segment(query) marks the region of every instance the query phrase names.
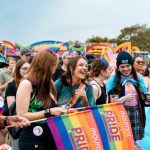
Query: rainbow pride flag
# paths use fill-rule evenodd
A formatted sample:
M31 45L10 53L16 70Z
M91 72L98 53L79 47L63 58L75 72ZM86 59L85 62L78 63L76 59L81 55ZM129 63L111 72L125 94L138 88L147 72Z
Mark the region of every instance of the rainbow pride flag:
M78 112L65 115L48 118L47 121L48 125L51 130L58 150L113 150L135 150L135 149L132 132L128 117L122 103L111 103L113 104L108 104L91 107L88 107L83 111Z
M110 60L109 56L107 52L103 52L105 53L103 54L101 59L103 63L107 66L109 66Z
M79 95L75 94L75 95L71 101L70 101L68 105L69 105L70 108L75 108L79 105L82 100L82 99ZM84 83L81 82L79 86L79 89L84 89L86 92L88 90L89 86L84 84Z

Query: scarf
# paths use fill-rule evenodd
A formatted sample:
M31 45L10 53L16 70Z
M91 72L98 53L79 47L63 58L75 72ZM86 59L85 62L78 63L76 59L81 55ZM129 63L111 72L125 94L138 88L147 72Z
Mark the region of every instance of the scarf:
M116 86L116 77L114 73L113 75L111 75L107 82L106 87L106 89L107 93ZM137 81L136 80L132 78L132 75L128 77L122 76L121 77L120 83L123 87L124 86L126 82L130 82L136 86L137 86ZM146 93L147 91L146 85L143 77L141 76L143 75L138 74L138 80L143 93Z

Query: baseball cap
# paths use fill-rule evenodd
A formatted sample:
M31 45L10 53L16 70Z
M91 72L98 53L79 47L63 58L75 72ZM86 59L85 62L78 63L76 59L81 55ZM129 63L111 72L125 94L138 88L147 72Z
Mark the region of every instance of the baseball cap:
M30 49L25 49L21 50L20 54L23 55L28 55L33 53L34 52Z

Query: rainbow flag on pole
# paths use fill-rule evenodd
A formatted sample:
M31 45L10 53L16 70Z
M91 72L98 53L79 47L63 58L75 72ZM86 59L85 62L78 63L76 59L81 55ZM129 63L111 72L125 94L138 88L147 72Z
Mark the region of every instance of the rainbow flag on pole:
M104 150L135 150L135 149L132 132L128 117L122 103L114 103L112 104L108 104L91 107L86 108L84 111L82 111L75 113L49 118L47 120L48 125L51 130L58 150L97 150L95 149Z
M105 49L104 49L102 54L102 58L101 59L103 63L107 66L109 66L110 60L109 56Z

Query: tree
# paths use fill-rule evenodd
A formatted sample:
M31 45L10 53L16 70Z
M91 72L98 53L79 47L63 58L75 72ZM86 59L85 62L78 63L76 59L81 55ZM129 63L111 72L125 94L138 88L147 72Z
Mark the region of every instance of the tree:
M124 28L119 32L121 32L119 36L116 38L111 39L106 37L94 36L92 38L88 38L86 41L86 43L93 43L102 42L113 43L117 43L118 45L122 43L130 41L131 43L132 41L132 45L137 46L141 49L139 50L145 51L149 51L150 53L150 28L147 28L147 25L141 25L137 24L130 27L126 27Z
M107 37L93 36L91 37L93 38L88 38L86 41L86 43L94 43L103 42L112 43L116 43L116 39L115 38L111 39L107 38Z
M141 49L140 50L146 51L150 51L150 28L147 28L147 25L141 25L137 24L135 25L134 25L130 27L126 27L120 31L121 33L117 38L118 44L125 42L130 41L133 43L131 44L137 46Z

